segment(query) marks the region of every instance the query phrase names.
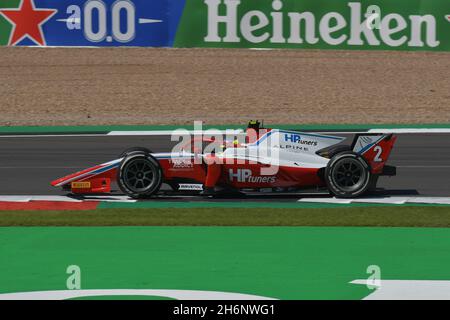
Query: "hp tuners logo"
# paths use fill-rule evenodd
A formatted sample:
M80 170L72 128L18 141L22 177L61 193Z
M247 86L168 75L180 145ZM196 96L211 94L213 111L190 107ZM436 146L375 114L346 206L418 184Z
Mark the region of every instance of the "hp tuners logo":
M297 134L287 134L287 132L284 136L285 140L285 142L289 142L299 144L313 146L317 146L318 144L318 142L313 140L302 140L301 135Z
M235 172L233 169L229 169L229 179L231 182L236 181L242 183L273 183L277 180L275 176L253 176L252 171L249 169L237 169Z

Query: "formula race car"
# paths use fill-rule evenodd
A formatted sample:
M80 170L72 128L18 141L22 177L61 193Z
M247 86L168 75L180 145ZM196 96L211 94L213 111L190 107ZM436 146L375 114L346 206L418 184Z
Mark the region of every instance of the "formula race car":
M327 189L331 195L344 198L353 198L368 193L376 187L378 177L383 175L392 176L396 175L396 167L385 165L397 138L391 134L356 134L351 145L343 143L346 138L336 136L277 129L261 129L253 124L244 134L244 141L222 141L221 150L207 153L187 147L170 153L153 153L148 149L137 147L126 150L116 159L67 176L51 182L51 186L60 187L75 194L88 194L111 193L111 184L115 182L123 193L133 198L148 198L161 193L161 188L163 184L173 192L185 192L212 195L222 192L234 192L242 194L253 192L299 192L306 189ZM200 141L215 143L217 139L202 137ZM197 137L191 140L190 147L195 144Z

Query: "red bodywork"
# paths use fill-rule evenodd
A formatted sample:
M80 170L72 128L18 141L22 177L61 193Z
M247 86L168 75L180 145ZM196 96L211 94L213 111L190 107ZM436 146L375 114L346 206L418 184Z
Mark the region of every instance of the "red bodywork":
M270 166L258 163L246 162L241 164L233 163L227 164L225 160L221 167L221 175L219 180L219 184L224 184L236 188L258 188L281 187L321 186L323 182L318 173L321 168L301 168L282 166L273 168L277 172L271 175L261 175L261 170ZM201 184L205 184L207 169L207 165L203 163L201 164L195 164L192 158L190 168L180 168L174 167L174 163L169 159L161 159L159 162L163 170L165 180L169 182L183 180L195 182Z
M243 188L261 188L284 187L321 186L324 184L318 173L321 168L309 168L280 166L276 168L277 172L271 175L261 175L262 168L269 168L269 166L258 163L251 163L247 162L242 164L233 163L221 165L221 176L217 185L227 185L238 189ZM51 182L51 185L56 186L65 183L64 187L72 192L76 194L86 194L109 193L111 190L111 182L117 181L117 168L113 168L103 173L90 177L75 178L98 169L99 165L91 168L78 172ZM165 183L192 183L205 184L207 172L207 165L203 162L195 164L194 157L189 159L185 159L182 167L171 159L157 159L162 169ZM67 181L73 179L73 181Z
M393 135L383 139L373 146L362 155L366 160L370 166L372 174L381 174L394 145L396 141L397 137Z
M267 169L268 165L246 161L242 163L224 160L220 167L220 176L217 184L240 189L247 188L251 189L266 188L284 188L321 187L325 185L323 178L326 165L317 167L293 166L280 166L271 174L261 174L263 168ZM117 159L64 177L50 183L54 186L60 186L76 194L111 193L111 183L117 181L117 174L121 159ZM172 186L178 183L195 184L205 185L208 167L200 154L178 158L173 158L164 154L152 154L158 161L162 169L164 182ZM385 135L361 154L369 165L372 174L382 175L384 167L396 140L394 135Z

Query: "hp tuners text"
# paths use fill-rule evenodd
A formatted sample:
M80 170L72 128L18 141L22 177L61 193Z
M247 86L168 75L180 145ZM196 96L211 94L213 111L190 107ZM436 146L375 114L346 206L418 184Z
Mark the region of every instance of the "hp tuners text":
M251 169L236 169L238 170L229 169L229 180L233 182L234 181L236 181L242 183L273 183L277 180L275 176L254 176Z
M302 139L300 134L287 134L287 132L284 136L285 138L285 142L290 142L305 145L313 146L317 146L318 144L318 142L313 140L306 140Z

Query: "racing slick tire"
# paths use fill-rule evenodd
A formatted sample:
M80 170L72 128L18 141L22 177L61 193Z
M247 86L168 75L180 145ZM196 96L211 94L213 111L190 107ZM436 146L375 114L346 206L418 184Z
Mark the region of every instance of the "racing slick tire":
M357 154L352 152L342 152L332 157L327 166L325 172L325 176L324 176L327 187L331 194L339 198L355 198L367 192L371 186L371 175L370 168L364 158Z
M338 146L334 146L323 149L318 151L317 154L323 157L329 158L330 159L334 156L339 153L346 152L351 152L352 150L350 146L348 145L336 145Z
M132 147L125 150L120 154L118 158L122 158L126 156L131 153L135 153L138 152L148 154L152 153L152 151L146 148L142 147Z
M368 192L373 192L377 191L377 185L379 177L379 175L372 175L371 178L370 184L368 190Z
M163 173L160 165L156 159L148 153L140 152L132 152L125 156L120 165L117 175L117 182L119 187L122 192L131 197L137 199L148 198L158 192L162 184L163 177Z

